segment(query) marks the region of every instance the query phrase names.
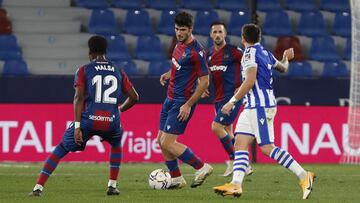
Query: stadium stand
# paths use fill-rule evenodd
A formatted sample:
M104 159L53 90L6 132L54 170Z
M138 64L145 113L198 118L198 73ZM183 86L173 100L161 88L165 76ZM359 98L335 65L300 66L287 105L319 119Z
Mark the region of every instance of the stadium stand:
M238 11L233 11L231 14L230 20L228 24L228 30L229 34L234 35L240 36L241 34L241 27L245 24L250 23L250 16L248 12L249 11L240 10Z
M266 18L264 23L262 27L263 29L263 33L268 35L277 36L289 36L293 35L293 33L290 22L289 17L287 13L283 11L275 11L273 12L269 12L266 14Z
M348 77L349 75L349 73L346 66L343 62L339 61L335 61L333 62L327 62L324 64L324 68L323 71L322 76L327 77Z
M305 61L303 62L291 62L289 68L289 70L287 76L292 77L311 77L312 75L312 69L311 64Z
M135 10L139 10L145 7L145 5L144 1L140 0L112 0L112 6L116 8L129 9Z
M218 14L214 11L213 10L203 11L199 10L197 13L195 18L194 29L195 34L206 35L210 34L209 33L209 28L212 22L220 20Z
M28 75L29 73L27 66L27 65L24 61L20 60L6 60L3 69L3 75Z
M296 11L300 12L307 11L315 11L317 9L316 6L315 1L311 1L297 0L287 0L286 3L287 9Z
M175 35L174 28L174 18L177 12L174 10L164 10L162 12L158 26L158 31L161 35L162 34L173 36Z
M125 33L131 34L134 35L152 35L153 33L152 27L151 25L148 11L144 10L129 10L126 15L123 29Z
M333 38L329 36L324 36L326 37L319 37L313 38L311 46L309 53L309 58L319 61L335 61L340 60L340 58L337 52L337 51Z
M118 30L116 20L113 11L106 9L95 9L97 10L93 10L90 19L88 27L88 31L91 33L103 35L114 35L118 34Z
M304 61L305 59L305 57L302 50L299 38L298 38L295 36L282 36L284 37L279 37L277 40L275 49L274 54L277 59L280 60L282 59L282 55L284 50L289 48L293 48L294 50L295 55L293 60L298 61Z
M221 1L218 1L218 7L221 9L232 11L235 11L248 10L248 3L246 1L230 0L225 0Z
M343 37L350 37L351 35L351 16L349 12L337 12L335 16L335 17L332 29L332 34L337 35Z
M322 13L318 11L314 11L316 12L302 12L301 15L298 27L298 32L299 34L311 37L319 36L323 36L327 34L326 31L324 18Z
M76 6L90 9L104 9L108 8L109 4L108 6L108 1L106 0L75 0L75 4Z
M147 3L149 3L149 7L154 9L165 10L176 10L178 6L176 2L176 0L152 0Z

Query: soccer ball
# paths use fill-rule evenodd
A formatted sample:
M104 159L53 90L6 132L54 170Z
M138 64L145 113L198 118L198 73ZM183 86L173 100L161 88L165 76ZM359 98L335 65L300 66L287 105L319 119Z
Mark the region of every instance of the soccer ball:
M150 173L148 183L149 181L149 186L154 189L159 189L157 190L164 189L168 189L171 184L171 175L166 171L162 169L156 169Z

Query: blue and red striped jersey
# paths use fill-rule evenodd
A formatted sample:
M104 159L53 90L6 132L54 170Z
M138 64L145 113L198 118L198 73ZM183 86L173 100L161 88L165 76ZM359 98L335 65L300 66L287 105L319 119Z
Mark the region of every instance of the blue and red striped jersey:
M108 61L95 61L95 60L77 69L75 76L74 83L74 87L81 86L85 87L85 104L81 119L82 127L92 130L109 131L113 129L119 128L120 122L120 117L118 107L120 103L120 97L130 89L133 87L125 72L120 68Z
M214 85L215 95L215 102L222 101L224 99L228 99L233 96L236 89L240 86L241 82L241 61L242 53L241 49L235 46L226 44L225 46L218 50L215 50L214 46L208 49L207 54L207 59L209 66L210 72L211 70L212 81Z
M205 51L201 45L198 41L194 39L193 41L188 44L181 43L177 43L172 54L171 75L167 93L167 97L170 99L186 101L191 97L196 87L197 79L202 76L209 74L208 67L206 59Z

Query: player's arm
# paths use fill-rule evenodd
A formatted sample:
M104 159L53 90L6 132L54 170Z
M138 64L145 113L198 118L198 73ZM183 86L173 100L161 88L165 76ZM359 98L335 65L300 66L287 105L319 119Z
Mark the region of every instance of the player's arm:
M192 106L199 100L201 96L209 86L209 77L208 75L204 75L204 76L199 77L197 86L194 93L184 105L180 107L180 109L179 113L177 117L180 121L186 121L188 118L190 114Z
M122 82L122 93L126 94L128 96L124 103L120 105L119 109L121 113L129 109L139 101L139 96L136 90L126 74L123 70L121 70Z
M83 111L84 111L85 94L85 78L84 67L80 67L77 71L75 77L74 85L75 89L75 93L73 101L75 118L74 125L75 130L74 131L74 139L76 144L80 145L83 143L82 134L82 133L80 129L81 116Z
M160 83L163 87L165 85L167 80L170 79L171 75L171 70L169 70L169 71L165 73L160 76Z
M123 112L129 109L139 101L139 96L137 92L134 87L130 88L126 93L128 96L128 97L125 101L120 107L120 112Z
M288 48L290 49L286 49L283 53L283 57L281 61L277 61L274 66L276 70L282 73L287 72L288 70L289 64L289 60L293 59L294 57L294 53L293 48Z

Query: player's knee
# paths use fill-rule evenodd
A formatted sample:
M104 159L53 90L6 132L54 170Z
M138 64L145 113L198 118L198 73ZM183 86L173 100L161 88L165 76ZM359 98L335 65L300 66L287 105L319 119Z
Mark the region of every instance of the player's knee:
M221 134L221 131L224 131L224 127L220 124L216 122L212 122L211 129L214 134L218 136Z

